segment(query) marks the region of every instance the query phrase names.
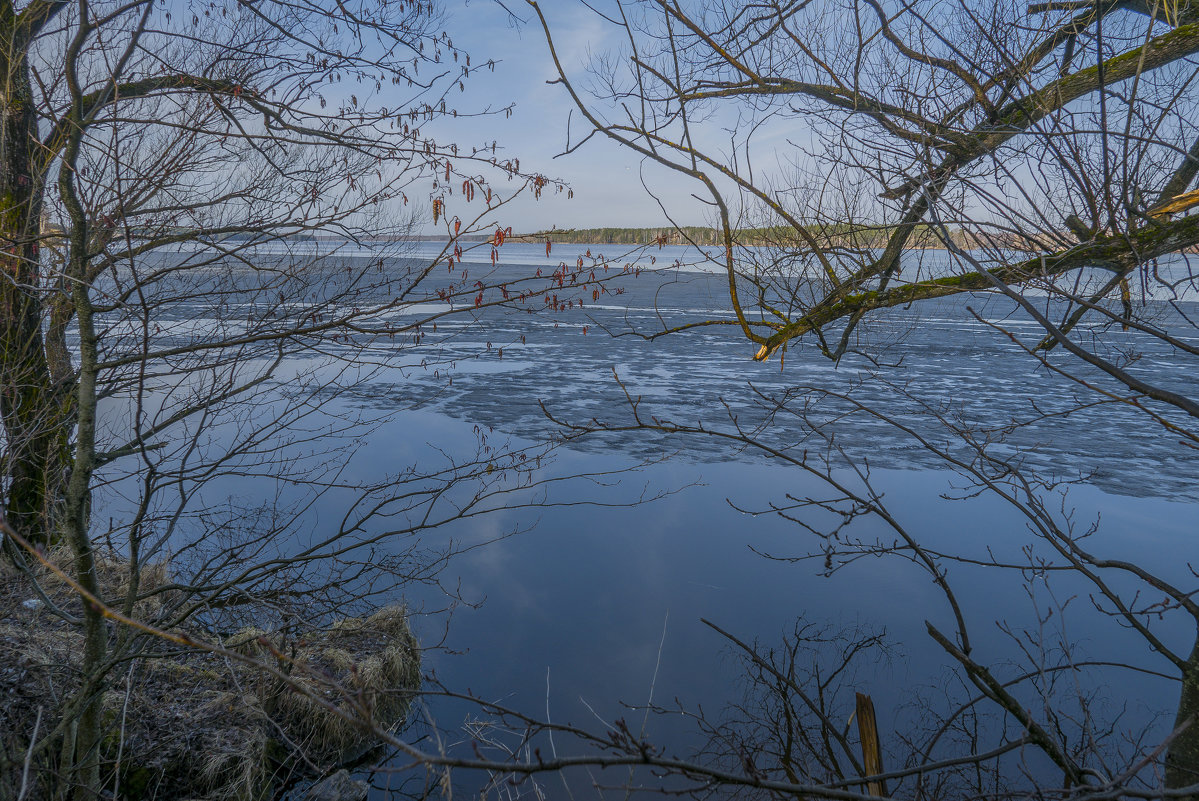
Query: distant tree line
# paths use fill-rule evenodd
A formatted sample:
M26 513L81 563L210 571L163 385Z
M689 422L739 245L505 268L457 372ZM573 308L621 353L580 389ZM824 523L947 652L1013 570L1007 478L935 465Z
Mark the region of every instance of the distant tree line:
M661 245L685 245L715 246L723 242L723 234L719 229L700 226L683 226L678 228L628 228L612 227L552 230L518 235L516 239L527 241L550 241L554 243L578 244ZM830 247L884 248L895 232L892 226L880 225L840 224L808 226L806 233ZM806 249L810 240L806 237L800 238L792 226L738 228L734 240L741 245ZM931 226L924 225L912 234L912 247L940 249L945 247L939 232L934 232ZM970 249L981 246L977 239L962 229L951 229L950 234L956 246ZM1036 245L1013 235L1009 244L1012 249L1029 250Z
M612 227L542 231L519 235L516 239L528 241L541 241L548 240L554 243L577 244L613 244L636 245L662 244L679 245L691 243L702 245L716 245L719 241L716 229L698 226L685 226L677 229L670 227L644 228L628 228Z

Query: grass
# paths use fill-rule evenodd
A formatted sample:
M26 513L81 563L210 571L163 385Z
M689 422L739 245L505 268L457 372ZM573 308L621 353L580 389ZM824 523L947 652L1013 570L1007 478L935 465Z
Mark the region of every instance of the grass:
M206 801L260 801L296 773L321 774L353 760L377 744L376 730L390 730L403 722L420 681L420 654L403 606L389 606L363 617L347 617L299 632L249 626L226 640L224 646L289 674L287 683L257 667L207 651L180 648L144 636L133 644L132 658L113 671L103 699L105 769L123 799L202 799ZM0 696L11 699L0 712L0 752L22 755L27 749L38 707L43 707L42 733L53 728L62 713L56 711L80 684L82 638L77 628L45 609L26 609L21 602L36 596L28 578L0 559ZM168 564L143 567L133 616L154 621L170 604L176 591L155 592L172 581ZM102 595L119 603L128 589L129 569L118 557L104 556L99 563ZM78 610L78 600L46 570L34 572L50 601L68 611ZM45 749L35 770L54 771L56 747ZM11 783L20 761L0 764L0 785ZM70 554L55 551L49 558L66 567Z

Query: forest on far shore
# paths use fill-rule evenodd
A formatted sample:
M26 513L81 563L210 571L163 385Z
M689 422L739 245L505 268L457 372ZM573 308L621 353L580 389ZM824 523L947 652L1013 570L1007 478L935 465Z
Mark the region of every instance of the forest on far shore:
M513 239L521 241L561 243L565 244L680 245L714 246L723 243L720 229L700 226L682 226L678 228L658 227L635 228L613 227L550 230L516 235ZM883 248L896 231L894 226L847 223L831 226L810 226L807 233L824 244L857 248ZM810 243L798 236L794 228L787 226L734 229L733 240L743 246L809 247ZM912 235L910 248L941 248L940 234L927 225L918 225ZM975 236L959 229L951 229L950 235L959 247L970 248L997 244L979 242ZM1029 249L1030 242L999 243L1014 249Z

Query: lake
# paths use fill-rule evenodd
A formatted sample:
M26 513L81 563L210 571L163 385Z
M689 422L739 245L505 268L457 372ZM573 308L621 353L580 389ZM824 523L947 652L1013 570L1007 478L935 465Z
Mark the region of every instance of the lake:
M753 363L754 347L727 325L647 340L637 335L729 313L725 279L688 249L668 247L621 257L614 245L608 257L636 272L614 284L624 291L553 314L486 307L439 320L438 341L362 379L336 407L388 419L357 447L346 474L368 476L474 452L480 431L493 443L527 444L562 432L551 420L622 425L630 420L629 394L643 417L726 430L735 423L767 445L793 453L827 451L834 441L833 477L855 481L842 458L870 465L870 479L906 526L934 549L1020 562L1031 539L1025 519L991 495L955 501L963 481L895 422L958 457L969 452L954 429L984 430L991 451L1063 484L1061 507L1082 529L1100 520L1089 547L1152 566L1184 582L1190 573L1178 554L1196 534L1199 450L1177 446L1158 425L1119 404L1084 405L1086 390L1027 355L1006 332L1035 345L1039 329L1003 298L980 293L887 312L858 331L854 352L834 365L807 342L789 348L784 362ZM425 536L463 551L444 566L439 580L460 602L427 585L395 588L414 607L427 670L448 687L525 712L601 732L619 717L670 753L685 755L705 742L692 713L720 721L725 705L745 698L744 672L732 645L700 619L769 649L800 623L885 632L889 651L869 659L839 686L844 704L858 691L872 695L888 752L929 708L949 707L960 692L947 677L948 660L925 632L925 620L950 630L950 611L938 588L902 555L863 558L827 577L819 540L770 506L829 493L818 479L755 450L710 437L624 431L600 433L563 443L537 474L542 478L604 474L604 478L564 480L532 507L512 508L444 526ZM1141 641L1090 607L1087 585L1070 578L952 563L949 572L975 631L979 657L1008 662L1021 629L1034 630L1048 649L1063 645L1091 659L1119 658L1162 670ZM1113 734L1142 729L1173 704L1175 687L1165 680L1135 675L1135 691L1105 675L1078 679L1097 710L1127 707ZM1199 380L1182 354L1147 336L1096 328L1108 353L1126 352L1130 371L1194 394ZM493 269L487 248L466 255L459 265L502 281L598 254L598 246L508 245ZM464 724L481 714L473 704L431 695L405 735L465 746ZM1146 311L1164 322L1199 313L1199 303L1149 294ZM378 798L424 779L385 771L374 776ZM182 326L204 326L205 308L181 305L163 317ZM771 415L766 399L787 395L794 409L807 402L807 419ZM801 392L800 386L828 390L893 416L892 422L862 412L839 397ZM1156 625L1165 639L1185 647L1186 629L1168 615ZM892 537L877 521L864 520L855 531L865 541ZM408 257L419 263L440 246L422 242ZM569 782L585 798L593 777L577 775ZM520 733L497 731L493 756ZM459 791L478 787L479 777L456 776ZM664 711L646 717L643 707L651 700ZM355 341L332 347L353 356ZM936 253L913 255L935 266ZM1103 384L1095 370L1077 374ZM1055 352L1050 364L1072 364ZM337 517L332 507L313 514Z

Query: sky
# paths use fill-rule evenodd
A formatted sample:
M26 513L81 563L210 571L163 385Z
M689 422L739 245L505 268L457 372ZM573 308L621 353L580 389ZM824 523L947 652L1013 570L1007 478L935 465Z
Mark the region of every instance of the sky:
M501 158L520 158L521 167L567 181L573 190L573 200L562 194L546 193L540 201L522 199L508 207L505 218L517 232L557 228L624 227L656 227L670 224L666 215L642 184L643 179L659 195L677 223L687 225L709 224L704 207L690 195L702 187L691 180L668 172L598 135L575 152L555 158L565 149L568 121L576 133L585 129L566 92L560 85L546 85L556 74L539 25L523 0L504 0L506 6L527 20L527 24L515 26L497 0L456 0L445 4L450 17L447 29L455 45L468 50L474 66L495 58L495 72L477 71L456 103L463 110L515 101L514 114L506 119L501 115L478 120L453 120L458 144L497 140ZM577 0L542 0L542 8L550 22L558 51L571 75L580 77L592 53L615 48L614 32Z

